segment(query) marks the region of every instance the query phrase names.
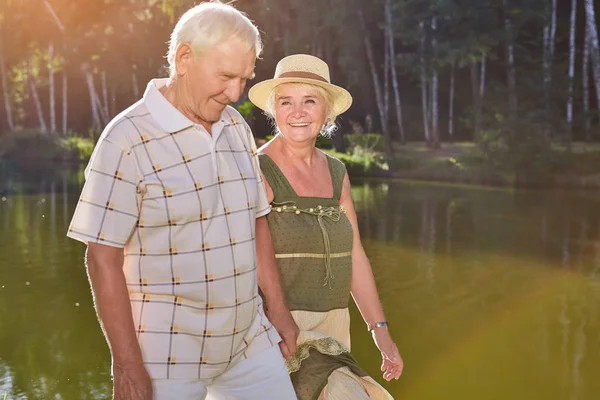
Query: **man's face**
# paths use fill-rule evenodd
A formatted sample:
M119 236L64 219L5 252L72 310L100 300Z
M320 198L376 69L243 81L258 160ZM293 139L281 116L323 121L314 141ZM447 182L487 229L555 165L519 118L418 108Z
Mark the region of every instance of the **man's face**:
M194 58L193 55L185 61L185 73L180 81L183 85L182 89L185 94L185 107L192 112L208 128L221 117L221 113L229 103L236 102L244 91L247 80L253 79L256 57L255 48L246 51L244 44L238 38L231 38L226 41L217 45L212 49L204 52L198 57Z

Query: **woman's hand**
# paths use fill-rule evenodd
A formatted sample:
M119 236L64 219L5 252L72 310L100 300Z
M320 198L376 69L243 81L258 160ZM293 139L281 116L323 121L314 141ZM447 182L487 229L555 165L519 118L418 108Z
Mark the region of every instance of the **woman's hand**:
M387 381L394 379L398 379L402 373L404 365L396 345L391 338L387 326L373 329L372 333L375 344L381 352L382 356L382 361L381 370L383 373L383 378Z

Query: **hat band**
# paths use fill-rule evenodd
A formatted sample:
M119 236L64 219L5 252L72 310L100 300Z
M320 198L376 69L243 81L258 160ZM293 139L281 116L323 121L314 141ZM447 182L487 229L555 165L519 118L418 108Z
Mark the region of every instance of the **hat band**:
M280 74L277 78L300 78L317 80L322 82L329 83L326 79L319 75L314 73L302 71L291 71Z

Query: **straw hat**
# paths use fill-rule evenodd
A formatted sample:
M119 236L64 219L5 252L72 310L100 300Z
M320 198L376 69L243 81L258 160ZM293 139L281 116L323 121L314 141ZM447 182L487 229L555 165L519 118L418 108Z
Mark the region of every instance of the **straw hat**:
M266 111L267 102L271 93L276 86L286 83L305 83L322 87L330 93L333 100L333 111L336 116L346 111L352 103L352 97L348 91L338 86L331 84L328 64L320 59L311 55L301 54L297 54L283 58L277 65L273 79L266 80L258 83L251 88L249 92L249 98L252 103L261 109Z

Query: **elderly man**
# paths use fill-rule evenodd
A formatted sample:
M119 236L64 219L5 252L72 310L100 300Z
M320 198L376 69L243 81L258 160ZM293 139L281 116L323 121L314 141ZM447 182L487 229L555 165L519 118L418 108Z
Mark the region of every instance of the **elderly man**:
M238 100L252 74L262 46L258 29L240 12L228 5L214 2L200 4L184 14L172 33L168 57L171 78L151 80L142 99L115 118L103 132L86 171L86 181L67 236L87 243L86 261L97 311L113 357L114 400L191 399L296 399L282 356L293 355L298 331L284 302L266 218L269 207L257 160L256 148L250 129L238 112L227 105ZM257 282L265 296L266 318Z

